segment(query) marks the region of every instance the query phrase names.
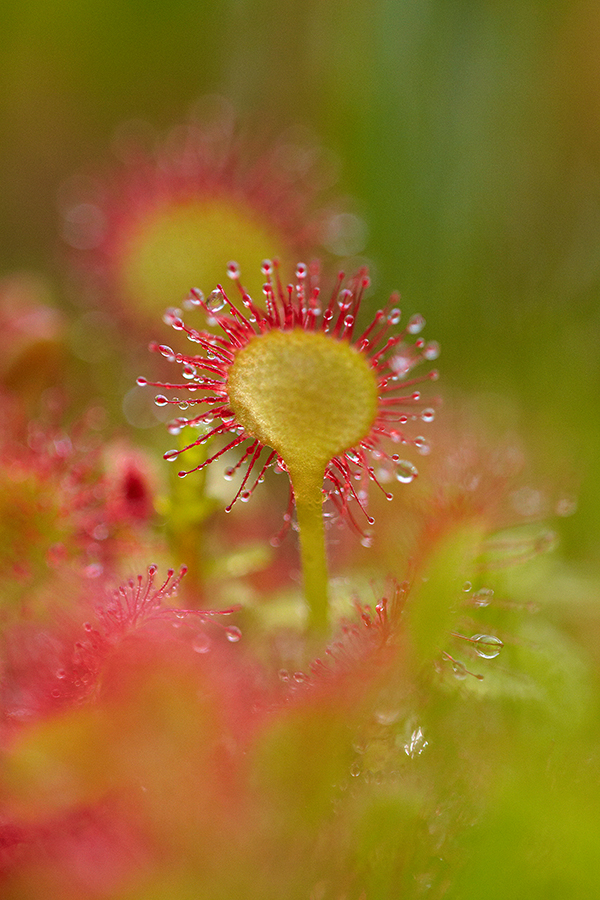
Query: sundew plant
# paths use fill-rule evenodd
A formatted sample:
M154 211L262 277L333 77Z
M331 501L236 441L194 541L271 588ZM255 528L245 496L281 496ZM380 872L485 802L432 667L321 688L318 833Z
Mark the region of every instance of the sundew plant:
M560 589L574 594L575 576L558 566L556 521L575 512L574 493L536 478L515 430L495 430L472 402L438 379L436 322L384 292L357 251L337 253L359 221L347 199L321 196L316 155L281 138L270 145L247 140L223 111L208 124L190 121L157 140L151 152L128 133L126 160L115 171L77 177L61 195L64 279L83 305L57 312L38 282L16 273L0 285L0 320L8 340L0 380L0 895L7 900L282 900L383 900L592 897L589 858L598 845L596 683L574 619L557 613ZM110 344L100 378L94 346L104 339Z
M201 347L205 354L184 355L156 342L149 347L183 366L184 384L151 382L154 386L185 394L171 399L160 393L154 400L159 406L200 407L200 415L175 418L170 431L192 426L213 426L185 448L166 451L168 461L225 433L231 440L180 478L203 468L237 446L243 451L235 465L225 471L229 479L240 468L244 473L228 512L238 498L246 502L268 468L275 465L288 473L299 530L305 595L312 627L323 630L328 622L328 582L322 506L325 496L364 538L362 527L375 523L366 510L366 487L369 480L380 486L373 462L388 464L399 482L410 482L418 472L413 464L382 448L382 441L428 448L423 436L407 437L404 428L410 422L433 421L434 409L424 406L418 386L437 377L437 369L423 375L408 375L415 366L438 355L438 344L410 337L420 333L425 323L421 315L412 316L405 329L391 333L402 317L394 297L357 338L353 338L362 295L369 284L367 271L360 271L345 287L342 273L329 297L322 297L317 268L309 275L306 264L297 263L293 283L283 286L277 265L266 259L262 264L266 310L257 306L241 284L238 263L229 262L228 273L238 286L242 313L219 285L206 300L200 290L193 290L186 303L199 306L222 333L217 335L187 327L177 309L166 313L166 321ZM358 522L351 508L356 500ZM138 386L149 384L140 376Z

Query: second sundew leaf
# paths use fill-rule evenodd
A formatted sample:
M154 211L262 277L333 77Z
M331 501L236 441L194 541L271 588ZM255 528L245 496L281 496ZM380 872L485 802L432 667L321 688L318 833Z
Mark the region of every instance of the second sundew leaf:
M183 296L193 283L214 286L233 247L241 264L248 268L250 289L259 297L263 279L257 263L264 255L276 253L290 265L301 254L322 244L325 235L335 230L341 204L325 194L322 173L328 155L313 141L291 145L288 131L273 140L249 140L241 123L227 102L211 101L207 119L195 114L148 141L128 122L118 129L119 164L96 170L93 177L72 179L62 207L62 236L71 248L70 257L76 270L83 272L96 304L100 291L103 306L132 332L145 336L155 317Z

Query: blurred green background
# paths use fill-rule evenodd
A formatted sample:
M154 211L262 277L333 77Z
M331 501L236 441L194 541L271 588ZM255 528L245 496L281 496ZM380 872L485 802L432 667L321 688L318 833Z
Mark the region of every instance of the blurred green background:
M523 435L540 474L579 492L578 513L560 523L565 554L584 563L600 563L598 442L600 434L600 6L593 0L352 0L325 3L320 0L172 0L162 3L133 0L4 0L0 5L0 273L24 269L50 273L59 286L57 187L81 165L108 157L111 139L120 122L140 117L163 129L182 120L199 97L215 91L232 100L245 122L277 132L297 123L308 128L339 159L341 192L351 195L369 230L365 254L375 267L376 303L393 288L401 288L405 308L426 315L429 335L442 341L445 392L482 396L489 415Z
M217 93L232 100L246 126L276 134L299 123L329 150L339 166L339 188L369 227L364 253L374 268L373 307L398 287L407 312L421 311L428 321L427 336L442 342L442 392L451 408L455 398L473 398L499 441L510 431L520 435L530 454L534 474L552 497L579 495L576 514L553 521L563 537L560 551L530 582L515 575L515 593L542 604L559 633L531 632L547 654L533 654L540 688L557 720L550 722L510 698L497 722L487 707L439 706L427 727L440 729L438 775L444 781L443 751L447 742L467 764L467 787L447 779L447 791L478 795L477 776L493 812L474 830L470 865L447 896L591 897L597 895L598 803L598 725L600 513L600 8L598 0L302 0L0 0L0 277L22 269L47 276L57 303L65 303L57 204L58 187L84 164L108 161L114 132L123 121L142 118L162 130L179 123L204 94ZM487 732L492 763L472 776L468 760L477 756ZM529 849L534 840L547 854L532 861ZM399 826L381 819L393 841Z

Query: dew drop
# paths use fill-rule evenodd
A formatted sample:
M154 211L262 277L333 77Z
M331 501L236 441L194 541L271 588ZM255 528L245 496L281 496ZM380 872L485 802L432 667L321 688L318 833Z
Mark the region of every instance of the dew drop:
M268 259L264 259L261 264L261 271L263 275L267 276L272 274L273 269L273 265L272 261Z
M402 483L410 483L418 476L418 469L410 462L406 460L398 460L395 476L398 481Z
M380 484L384 484L389 483L392 479L392 474L387 466L382 466L377 470L376 475L378 480Z
M414 365L414 360L411 354L407 352L398 353L389 359L389 366L397 379L407 374Z
M186 302L191 306L194 307L200 306L204 301L204 295L202 291L198 288L192 288Z
M435 410L432 408L425 408L421 413L421 421L428 423L433 422L435 418Z
M350 770L350 774L352 777L356 777L360 776L361 772L361 768L359 763L355 762L351 767Z
M138 377L136 381L136 384L141 387L146 386L148 383L147 379L143 377Z
M92 535L93 539L97 541L102 541L107 539L109 535L109 528L106 523L102 522L95 526L93 530Z
M230 261L227 265L227 274L230 279L235 280L239 279L240 275L240 268L238 263L234 261Z
M462 588L463 592L467 593L471 591L472 587L472 583L469 581L465 581Z
M405 753L412 759L413 759L420 755L428 745L428 742L425 738L422 728L419 725L412 733L408 742L404 746Z
M156 396L154 401L156 406L163 407L167 405L169 401L168 402L168 398L163 395L160 394L156 395Z
M223 476L225 480L230 481L232 480L235 474L235 470L233 467L229 467L224 471Z
M429 341L425 346L423 350L423 357L427 360L431 361L437 359L440 354L440 344L436 341Z
M175 318L176 319L179 311L173 308L169 308L165 310L162 318L164 323L170 326Z
M297 278L302 280L302 279L306 278L307 271L307 267L305 263L299 262L296 267L296 271L295 273Z
M455 660L451 662L454 676L458 680L463 680L467 677L467 672L466 668L464 664Z
M504 646L502 641L498 638L492 635L476 634L470 640L474 643L477 654L481 657L487 659L492 659L497 657Z
M385 726L389 726L392 725L398 721L400 714L399 710L391 709L379 710L373 715L378 724Z
M179 455L180 451L176 449L172 449L164 453L163 458L167 461L174 461Z
M487 607L491 601L494 595L494 590L489 588L481 588L472 595L472 599L474 604L479 607Z
M431 448L429 443L423 436L419 436L414 439L414 445L419 453L424 456L430 454Z
M577 499L573 496L563 496L557 501L555 509L556 514L562 517L566 517L571 515L577 510Z
M425 326L426 323L424 317L420 314L414 314L409 320L407 327L407 332L411 334L417 334L421 332Z
M220 312L225 305L225 299L221 291L215 288L209 295L206 301L206 306L210 313Z
M173 350L167 345L158 345L158 351L170 362L175 361L175 355Z
M167 424L167 429L168 433L173 436L176 436L180 434L182 429L182 425L180 424L180 420L177 419Z
M54 674L56 674L56 678L60 680L64 680L67 676L67 673L65 669L60 669Z
M281 681L285 683L289 682L290 678L290 677L289 673L287 669L281 668L278 673L278 676Z
M401 317L401 310L396 307L391 310L388 316L388 323L394 326L400 323Z
M148 568L148 575L150 576L154 576L158 570L158 566L155 564L151 564Z
M355 318L353 315L349 314L350 315L346 315L344 319L344 323L345 327L349 328L354 324Z
M203 632L201 632L194 637L192 644L192 649L197 653L202 654L206 653L210 650L211 646L211 642L209 637Z
M352 291L348 289L341 290L340 296L338 300L338 306L341 311L346 311L351 307L352 303Z
M240 629L236 626L228 626L225 630L227 640L233 643L237 642L242 638L242 633Z

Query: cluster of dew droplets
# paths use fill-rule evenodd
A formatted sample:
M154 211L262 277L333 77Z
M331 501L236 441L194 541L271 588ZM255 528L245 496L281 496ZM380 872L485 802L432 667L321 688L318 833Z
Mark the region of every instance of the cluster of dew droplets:
M452 636L469 647L480 659L491 660L498 657L504 646L504 642L495 635L484 633L476 633L470 636L451 631ZM478 608L484 608L490 605L494 598L494 589L487 587L481 587L473 591L472 581L466 581L462 588L462 593L466 603L471 606ZM442 656L451 666L455 677L460 680L464 679L467 675L471 675L479 680L483 680L483 675L470 672L462 662L457 660L445 651Z
M373 608L369 605L361 605L356 601L357 620L341 622L338 635L325 649L323 656L318 657L311 662L306 672L281 668L278 673L279 679L290 693L306 690L323 679L328 679L342 672L357 672L364 660L383 646L389 634L389 605L387 597L382 597ZM408 588L406 584L394 586L394 603L399 603L399 599Z
M375 782L377 784L388 782L396 783L402 776L402 765L398 755L398 748L402 748L405 754L411 761L416 760L421 756L429 745L423 726L417 723L414 716L396 708L382 708L375 713L369 736L359 735L351 745L357 755L349 769L350 778L360 778L365 783ZM344 790L349 786L345 781L338 786ZM376 747L376 753L371 752L372 747Z
M237 626L221 621L239 610L239 606L221 610L209 610L187 609L165 606L164 601L174 596L187 569L182 566L177 575L173 569L169 569L165 581L157 586L154 580L159 567L150 565L145 576L140 575L127 581L96 606L96 625L88 622L83 623L84 636L75 643L64 665L55 672L56 686L49 692L54 701L68 701L88 695L93 689L103 662L114 646L128 634L156 620L165 620L178 628L184 619L194 628L191 646L194 651L201 654L210 651L212 644L212 635L217 631L223 632L228 642L237 643L242 637L241 630Z
M346 486L346 501L358 500L370 526L374 522L366 513L364 503L368 493L362 488L355 491L351 485L352 480L363 481L365 474L381 489L389 501L394 496L385 486L394 481L409 485L418 475L418 467L398 453L388 453L381 444L379 436L389 438L393 443L411 445L424 457L430 452L430 445L424 436L409 437L401 428L409 422L431 423L435 417L434 406L422 407L421 390L412 390L405 396L395 397L394 392L403 387L413 387L420 382L437 380L437 370L410 379L406 378L410 371L422 362L436 359L439 354L439 345L434 341L427 343L420 337L412 343L406 341L407 336L417 335L425 327L425 319L420 314L410 318L403 332L388 337L388 330L399 325L402 315L398 306L392 306L386 310L379 310L371 324L356 343L357 348L367 355L378 376L379 396L379 409L373 432L355 448L344 454ZM359 527L354 518L350 516L351 523L361 532L363 545L370 547L372 540L370 532ZM330 465L327 474L339 491L340 479ZM392 295L390 305L398 296ZM372 466L367 455L376 463ZM400 413L400 406L408 407ZM340 296L340 305L346 301Z
M379 408L373 431L358 447L344 454L344 461L349 465L346 474L347 482L363 480L365 474L381 488L388 500L393 499L393 494L385 487L394 480L407 485L418 476L416 465L399 453L388 453L381 444L379 436L388 438L394 443L412 446L421 456L429 455L430 445L423 435L410 436L402 429L406 424L415 422L430 423L436 418L434 406L424 406L420 390L414 388L422 382L437 380L438 374L436 369L424 375L408 377L413 369L422 362L437 359L440 347L435 341L425 342L423 338L409 339L421 332L425 325L425 319L419 314L411 316L402 332L389 334L390 329L398 327L402 316L400 308L391 304L398 298L393 294L388 309L378 311L373 321L357 342L358 349L365 353L378 376ZM357 499L365 512L362 500L366 495L364 489L357 491L349 490L348 500ZM364 545L371 546L371 537L368 531L362 531ZM409 387L409 393L396 397L396 391ZM372 466L367 455L376 463ZM372 519L367 516L368 523L372 525Z
M241 630L236 626L222 622L241 608L236 606L221 610L188 609L163 605L164 601L176 594L181 581L188 569L183 565L176 576L174 569L168 569L166 580L157 588L154 583L158 568L155 564L148 567L146 580L142 575L129 581L114 591L109 602L97 607L97 615L101 623L103 635L110 641L141 625L157 619L166 620L178 628L184 619L188 624L201 627L192 640L192 646L195 651L201 653L207 652L211 646L211 639L207 631L207 625L212 630L217 629L223 632L228 641L234 643L241 639Z
M408 739L404 744L404 750L406 754L410 759L414 759L422 754L423 752L429 744L429 743L426 739L422 726L419 725L413 729Z

